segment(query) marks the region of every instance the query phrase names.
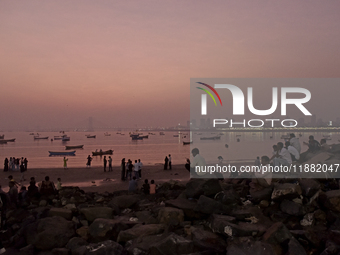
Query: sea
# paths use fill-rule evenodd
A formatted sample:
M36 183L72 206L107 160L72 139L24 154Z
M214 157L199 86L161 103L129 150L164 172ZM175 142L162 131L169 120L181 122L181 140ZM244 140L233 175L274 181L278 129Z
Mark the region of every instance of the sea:
M272 152L272 146L280 141L285 142L281 137L288 134L284 132L224 132L220 133L202 132L191 132L192 145L183 145L183 141L187 142L190 141L190 132L178 132L164 131L164 135L160 135L160 132L151 132L154 134L149 134L143 131L143 135L149 135L148 139L138 140L132 140L128 132L119 132L107 131L111 136L105 136L106 131L98 132L66 132L65 134L70 137L70 141L64 142L60 140L53 140L54 136L58 136L63 135L57 132L39 132L39 136L44 137L48 136L49 138L45 140L35 140L33 135L28 132L3 132L5 139L11 139L16 138L15 142L9 142L6 144L0 144L0 161L12 157L23 157L28 159L28 168L59 168L63 167L63 156L49 156L49 151L65 151L65 145L84 145L82 149L76 149L75 156L67 156L68 160L68 167L85 167L88 155L92 156L92 152L102 150L104 151L112 149L113 153L112 157L114 166L120 165L122 158L134 160L141 159L144 165L162 165L166 156L171 154L172 160L172 164L185 164L187 158L190 158L190 151L194 148L199 148L201 155L205 158L208 163L218 162L217 157L222 156L225 163L240 163L250 164L255 161L256 157L266 155L271 156ZM303 141L308 142L308 135L313 135L318 141L326 136L329 144L337 143L340 138L340 133L310 132L295 133L299 139L302 147L302 151L307 150L307 146L303 146ZM93 156L92 166L103 166L103 157L99 156ZM217 140L201 140L202 137L211 137L214 136L220 136L221 138ZM96 138L86 138L89 134L96 135Z

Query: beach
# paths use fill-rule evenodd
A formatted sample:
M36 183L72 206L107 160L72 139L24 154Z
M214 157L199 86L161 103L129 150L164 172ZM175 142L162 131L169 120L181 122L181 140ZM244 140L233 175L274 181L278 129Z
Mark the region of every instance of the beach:
M119 190L128 190L128 181L121 181L121 168L118 166L113 166L113 172L104 172L102 167L94 167L88 168L84 167L63 169L64 168L39 168L29 169L25 174L25 181L19 182L22 174L18 171L9 171L7 172L1 171L1 185L4 191L8 191L8 176L12 174L14 180L27 187L31 177L35 177L37 183L44 180L45 176L49 176L51 181L57 184L57 178L61 178L62 182L62 186L77 186L87 192L96 192L100 193L107 192L113 192ZM190 180L189 172L185 169L184 164L177 165L173 165L171 170L164 170L164 166L161 164L150 166L144 166L142 170L142 177L139 183L140 187L146 178L149 182L153 179L157 185L158 184L174 179L184 183Z

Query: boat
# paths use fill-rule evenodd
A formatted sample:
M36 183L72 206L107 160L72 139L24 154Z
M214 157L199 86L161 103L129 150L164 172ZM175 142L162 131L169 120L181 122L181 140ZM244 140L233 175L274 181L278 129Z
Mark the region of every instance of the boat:
M62 141L70 141L70 137L64 136L62 139Z
M116 134L121 134L121 132L117 132Z
M3 139L3 141L10 142L15 142L16 139L15 138L13 139Z
M211 137L201 137L200 140L218 140L222 137L218 136L215 136Z
M193 144L192 143L192 141L188 142L184 142L183 140L183 145Z
M61 140L65 137L67 137L67 135L63 135L61 136L54 136L54 140Z
M0 135L0 139L4 139L4 135Z
M141 136L138 137L142 137L143 139L145 139L143 138L148 139L148 135L145 135Z
M106 151L98 151L92 152L92 155L95 156L108 155L112 155L113 154L113 150L108 150Z
M74 149L83 149L83 146L85 145L78 145L74 146L65 146L66 151L67 150Z
M160 132L159 135L165 135L165 133L164 132Z
M34 136L34 140L43 140L43 139L47 140L48 138L48 136L46 137Z
M96 138L96 135L86 135L87 138Z
M111 134L107 132L106 133L105 131L104 136L111 136Z
M3 140L0 140L0 144L7 144L7 141Z
M179 137L179 135L173 135L173 137Z
M75 156L75 152L77 151L60 151L62 152L58 151L60 152L56 151L49 151L51 157L52 156Z
M143 137L138 135L139 134L133 134L135 135L131 135L129 136L133 139L131 140L143 140Z

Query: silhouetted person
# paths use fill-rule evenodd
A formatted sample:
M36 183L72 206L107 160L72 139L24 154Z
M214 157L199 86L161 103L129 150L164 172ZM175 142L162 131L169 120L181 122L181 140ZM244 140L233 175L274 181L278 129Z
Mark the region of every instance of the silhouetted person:
M168 168L168 164L169 160L167 156L166 156L164 160L164 170L167 170Z
M123 158L121 162L121 179L123 182L126 178L125 173L126 167L125 158Z
M9 167L9 162L8 158L5 158L4 163L4 171L7 172Z
M107 160L105 155L103 160L104 166L104 172L106 172Z
M45 179L45 181L42 181L40 189L40 193L43 198L51 200L54 197L55 193L56 190L53 182L49 180L49 176L46 176Z
M112 171L113 171L112 168L112 159L110 155L108 160L109 166L109 172Z
M315 137L311 135L310 137L309 135L309 141L308 143L304 142L302 142L306 145L308 145L308 152L312 152L313 153L319 151L321 147L319 142L313 138Z
M145 179L145 181L143 185L142 186L143 193L147 195L150 194L150 186L148 182L148 179Z
M9 192L8 192L10 203L10 207L14 209L17 208L18 198L18 190L16 186L14 181L10 181L9 184Z
M27 171L27 166L28 162L27 158L24 159L25 171Z
M170 153L168 159L169 164L169 168L171 171L172 167L172 160L171 162L172 159Z
M40 197L40 193L38 187L36 186L36 182L34 177L31 177L30 186L29 184L27 194L28 198L32 201L33 200L38 200Z
M92 159L90 155L88 155L87 160L87 164L86 165L87 167L91 167L91 163Z

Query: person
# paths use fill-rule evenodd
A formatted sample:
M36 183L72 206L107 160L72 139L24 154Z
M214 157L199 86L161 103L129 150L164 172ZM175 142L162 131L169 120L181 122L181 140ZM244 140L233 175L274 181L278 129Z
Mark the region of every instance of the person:
M185 167L190 173L190 159L188 158L186 158L186 162Z
M46 176L45 179L45 181L42 181L40 189L40 192L41 196L47 199L51 199L55 194L56 188L55 190L55 186L53 182L49 180L49 176Z
M36 182L34 177L31 177L30 184L28 187L27 196L29 199L30 200L38 200L40 197L40 193L38 187L36 186Z
M26 207L28 205L27 200L27 191L26 186L22 186L18 195L18 202L20 207Z
M14 179L12 175L9 175L8 178L8 180L14 182L14 183L17 187L21 185L16 181Z
M135 192L137 189L138 184L137 183L136 176L133 176L132 180L129 181L129 185L128 190L130 192Z
M296 148L291 145L289 141L287 141L286 143L285 141L285 146L287 150L288 150L291 155L292 159L292 161L298 161L300 159L300 155Z
M8 196L9 194L10 207L14 209L17 208L18 200L17 202L18 198L18 190L16 186L14 181L10 181L9 183L9 187Z
M13 160L12 157L10 157L9 162L9 170L12 171L13 170L12 167Z
M261 171L257 171L254 173L254 177L252 180L249 184L251 190L256 191L262 190L262 189L270 187L272 182L272 172L270 171L263 172ZM263 167L267 167L267 170L270 165L270 160L268 156L262 156L261 159L261 163L260 161L261 168Z
M145 195L146 193L146 195L150 194L150 186L148 182L148 179L145 179L145 181L143 185L142 184L142 189Z
M104 166L104 172L106 172L107 160L105 155L103 160Z
M326 143L326 139L321 139L320 142L320 147L321 151L328 152L330 150L330 146Z
M311 135L310 137L309 135L309 139L308 143L304 142L303 143L308 146L308 150L306 151L314 153L320 150L320 143L313 138L315 137Z
M114 171L112 169L112 159L110 155L108 160L109 166L109 172L110 172Z
M8 207L10 203L9 195L5 192L2 189L1 184L0 186L0 197L2 204L1 208L0 206L1 214L1 229L5 226L6 218L6 214Z
M24 160L22 157L20 163L20 167L21 177L20 182L25 181L24 175L25 169L24 164Z
M290 134L290 139L289 141L291 146L292 146L297 150L300 155L301 152L301 147L300 143L299 138L295 137L295 134L293 133Z
M156 185L154 181L155 180L151 180L150 189L150 194L155 194L156 192Z
M9 162L8 158L5 158L4 163L4 170L6 173L9 169Z
M90 155L88 155L87 160L87 164L86 165L87 167L91 167L91 163L92 159Z
M273 148L272 157L271 156L270 161L274 159L276 157L278 149L277 145L276 144L271 147Z
M171 159L171 155L170 153L168 158L169 166L169 170L171 170L172 169L172 165L170 164L172 164Z
M256 166L260 166L261 164L260 158L258 157L257 157L254 164Z
M130 181L132 177L132 171L133 167L132 162L129 158L128 160L126 170L127 170L126 173L126 179L128 179L128 176Z
M25 171L27 171L27 167L28 161L26 157L24 160L25 167Z
M65 156L63 159L63 165L64 169L67 169L67 162L68 160Z
M139 165L137 161L138 160L135 160L134 167L134 175L138 181L139 178L140 180L139 173Z
M125 176L126 178L125 173L126 167L125 158L123 158L121 162L121 180L123 181L126 179Z
M289 152L286 148L283 147L283 143L282 142L278 142L277 145L278 150L276 156L273 160L273 164L274 166L278 166L282 165L285 166L289 166L291 163L292 165L292 160L291 156Z
M166 155L164 162L164 170L167 170L168 168L168 161L169 161L167 156Z
M194 148L191 152L193 156L193 159L190 164L191 172L192 173L196 173L196 174L201 176L206 174L205 172L197 171L196 170L196 166L198 166L202 167L206 166L206 162L204 158L199 154L199 150L198 148Z
M139 178L141 178L142 177L141 172L142 174L142 170L143 164L140 159L138 159L138 163L139 171L138 169Z
M61 178L57 178L57 189L58 191L61 190L62 186Z

